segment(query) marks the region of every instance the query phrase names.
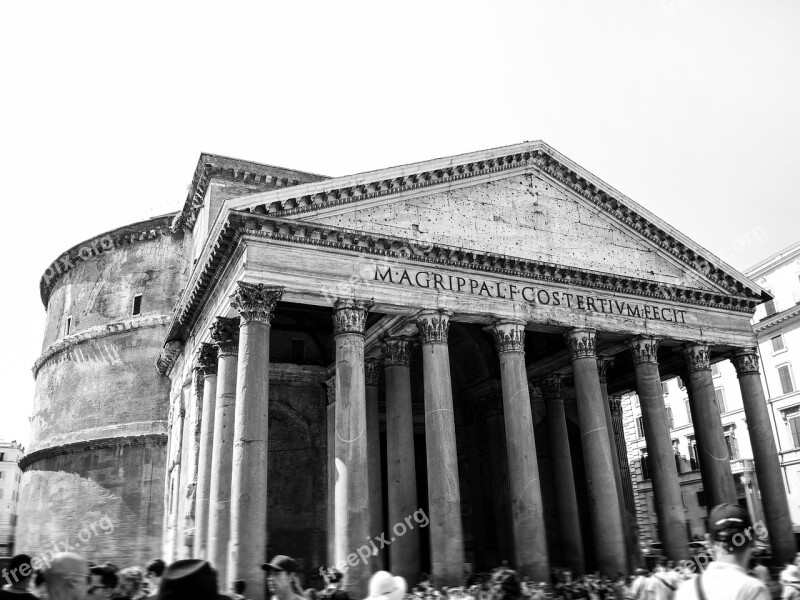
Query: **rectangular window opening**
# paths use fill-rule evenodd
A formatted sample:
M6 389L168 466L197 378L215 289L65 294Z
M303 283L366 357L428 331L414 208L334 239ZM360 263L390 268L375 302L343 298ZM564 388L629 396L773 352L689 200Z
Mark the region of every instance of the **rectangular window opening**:
M141 314L141 308L142 294L138 294L134 296L133 303L132 315L136 316L137 315Z
M72 316L68 316L65 323L64 334L66 336L70 335L71 329L72 320Z
M782 334L771 338L772 349L773 353L779 352L785 349L784 340Z
M784 394L790 393L794 391L793 379L792 377L790 364L786 364L782 365L777 368L781 386L782 392Z
M716 400L719 410L720 416L728 411L726 406L723 388L716 388L715 391Z

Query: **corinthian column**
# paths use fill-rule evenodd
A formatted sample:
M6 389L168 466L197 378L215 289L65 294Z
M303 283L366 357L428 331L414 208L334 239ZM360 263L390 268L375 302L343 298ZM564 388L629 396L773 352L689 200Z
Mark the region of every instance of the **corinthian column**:
M219 581L228 582L228 547L230 532L230 509L236 393L238 351L239 339L239 320L234 318L217 317L209 330L218 350L218 370L214 422L213 449L210 488L208 536L208 559L217 571Z
M336 466L337 474L335 495L336 511L336 558L339 565L349 565L345 574L344 589L357 597L365 597L374 562L369 541L381 532L369 531L372 525L370 495L369 448L368 444L364 354L364 331L368 305L359 301L340 299L334 304L333 322L336 348ZM347 564L348 556L355 554L359 558Z
M416 319L422 346L424 390L427 469L429 493L431 556L433 577L437 586L456 586L462 584L464 555L454 414L447 339L450 313L443 310L423 310Z
M201 418L196 497L194 558L207 559L209 497L211 484L215 403L216 397L218 360L217 347L212 344L202 343L200 349L198 359L200 374L203 378L203 404Z
M737 504L738 500L734 482L723 428L713 382L708 346L704 344L695 344L684 347L688 375L689 397L693 425L700 457L700 470L709 509L717 504L726 503Z
M563 548L564 562L576 576L585 573L585 557L568 433L562 393L562 375L553 375L542 380L539 385L545 400L546 415L553 476L553 485L558 521L559 538Z
M640 336L630 341L629 345L633 360L647 448L648 459L653 485L654 499L661 539L666 557L671 560L676 561L686 558L688 546L679 480L669 428L668 414L664 402L660 375L657 358L659 339L646 336Z
M381 368L381 361L375 358L365 359L366 407L369 481L370 509L371 517L370 530L373 537L380 534L383 530L383 517L382 484L378 395L379 376ZM374 558L374 570L383 570L384 554L380 548L378 553Z
M796 548L786 493L783 483L779 461L759 373L759 360L756 348L747 348L736 352L732 358L738 376L754 459L756 475L761 493L762 503L774 561L778 564L784 564L792 561Z
M566 333L564 337L571 356L585 468L597 567L604 574L615 577L618 572L627 572L627 562L625 540L614 471L619 467L615 464L611 448L605 407L599 379L595 349L595 331L590 329L575 329Z
M489 329L495 340L499 356L504 414L505 432L511 496L511 510L516 566L521 575L541 581L547 580L550 574L541 490L524 353L525 324L521 321L506 320L497 322Z
M388 522L390 526L401 523L418 509L415 463L414 432L413 423L410 368L411 341L406 338L386 339L383 347L386 387L387 474L388 486ZM409 582L418 581L420 573L419 549L419 529L415 527L396 539L390 547L390 569L393 574L404 577Z
M237 282L237 287L231 298L231 306L240 313L240 337L234 433L229 581L244 580L251 595L259 599L264 595L264 577L259 565L266 563L267 527L269 388L269 356L270 322L276 304L283 294L283 288L241 282Z

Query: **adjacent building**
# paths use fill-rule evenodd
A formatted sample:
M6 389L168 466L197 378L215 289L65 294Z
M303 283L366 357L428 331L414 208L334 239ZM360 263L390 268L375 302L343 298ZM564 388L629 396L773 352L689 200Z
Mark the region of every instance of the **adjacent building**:
M0 440L0 556L10 556L14 554L15 542L15 534L18 512L19 490L21 475L21 471L19 467L19 461L24 457L24 449L21 444L15 441L8 442Z
M760 305L753 316L753 328L758 340L758 352L762 367L761 375L770 417L770 431L775 439L791 515L793 532L800 533L800 392L796 388L795 369L800 363L800 241L748 269L745 274L769 293L772 299ZM712 377L715 407L719 413L725 436L725 450L734 476L737 502L747 507L755 521L764 518L761 496L741 393L733 364L723 356L712 357ZM708 504L701 474L702 454L698 449L688 390L683 379L678 377L662 381L665 409L668 415L677 471L679 476L686 531L691 539L701 538L706 530ZM621 397L629 464L636 487L637 524L641 541L644 545L660 539L639 399L635 393Z

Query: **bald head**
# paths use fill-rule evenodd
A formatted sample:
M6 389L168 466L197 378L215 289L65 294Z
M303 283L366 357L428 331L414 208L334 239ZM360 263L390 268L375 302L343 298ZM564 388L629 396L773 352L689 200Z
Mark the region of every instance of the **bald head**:
M87 595L90 573L87 561L77 554L69 553L60 553L55 556L45 574L45 578L50 596L52 600L84 600Z

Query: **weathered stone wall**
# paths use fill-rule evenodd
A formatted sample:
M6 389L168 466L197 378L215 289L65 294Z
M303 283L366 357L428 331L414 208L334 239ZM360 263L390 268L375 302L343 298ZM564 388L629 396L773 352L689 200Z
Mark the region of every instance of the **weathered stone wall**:
M112 560L119 564L140 563L160 554L168 405L170 381L154 369L175 301L187 278L189 264L183 256L190 236L172 236L162 218L134 224L83 243L76 254L73 248L60 263L70 265L60 273L50 268L43 279L43 298L47 303L47 322L42 353L34 367L36 382L29 455L25 458L18 521L19 548L34 552L46 549L46 545L76 538L83 528L94 524L97 532L77 550L96 561ZM142 294L140 314L133 315L134 296ZM99 525L110 524L114 531L104 531Z

